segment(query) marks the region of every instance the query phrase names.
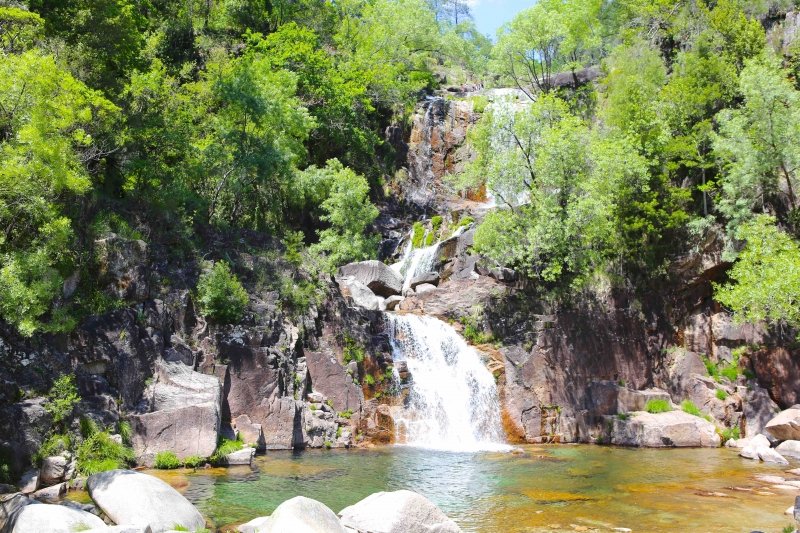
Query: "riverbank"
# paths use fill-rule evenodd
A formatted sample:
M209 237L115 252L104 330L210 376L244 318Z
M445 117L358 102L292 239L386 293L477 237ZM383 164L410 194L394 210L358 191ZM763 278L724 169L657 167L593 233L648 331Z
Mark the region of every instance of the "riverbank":
M466 532L609 531L619 528L652 532L683 531L737 532L755 530L779 532L794 521L784 514L800 491L777 487L776 479L763 476L779 476L796 483L800 476L786 472L800 467L796 461L787 467L749 461L729 449L676 449L656 450L584 445L537 446L523 445L521 454L495 453L471 454L441 452L398 446L345 450L310 450L302 452L270 452L255 459L252 467L199 470L148 471L179 489L214 526L225 532L238 524L270 513L281 503L299 494L320 501L337 512L375 492L411 489L429 498Z

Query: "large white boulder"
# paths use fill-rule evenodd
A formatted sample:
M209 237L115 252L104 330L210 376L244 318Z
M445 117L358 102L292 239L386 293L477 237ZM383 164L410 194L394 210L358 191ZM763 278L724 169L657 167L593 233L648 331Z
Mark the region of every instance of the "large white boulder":
M347 533L334 512L322 503L306 497L297 496L280 504L275 510L270 517L260 517L238 527L239 531L243 533Z
M408 490L401 490L392 492L381 492L373 494L355 504L340 511L341 522L344 527L360 533L460 533L461 529L434 504L424 496Z
M87 479L87 488L90 495L99 508L116 524L148 524L154 533L158 533L174 529L177 524L192 531L205 527L205 520L196 508L184 497L166 483L152 476L128 470L113 470L92 475Z
M759 434L749 440L739 453L740 456L754 460L759 460L784 465L789 462L778 452L770 447L770 443L766 436Z
M676 410L668 412L655 414L644 412L637 412L627 419L614 418L611 437L611 442L616 445L650 447L720 447L721 440L714 425L702 418L680 411Z
M344 297L349 297L356 306L369 310L384 310L386 306L384 298L374 294L370 288L362 282L353 277L339 277L337 280L341 292Z
M387 297L401 293L403 280L399 273L387 265L377 260L369 260L348 264L343 266L339 269L337 277L346 277L353 278L366 286L375 294L382 297Z
M780 440L800 440L800 406L794 406L783 411L773 418L766 424L765 429L773 438Z
M786 440L776 447L776 451L785 456L790 456L800 458L800 441L796 440Z
M4 533L30 533L37 532L60 533L69 533L89 529L106 527L104 522L98 517L90 513L62 505L44 504L30 504L19 508L10 516L3 529Z

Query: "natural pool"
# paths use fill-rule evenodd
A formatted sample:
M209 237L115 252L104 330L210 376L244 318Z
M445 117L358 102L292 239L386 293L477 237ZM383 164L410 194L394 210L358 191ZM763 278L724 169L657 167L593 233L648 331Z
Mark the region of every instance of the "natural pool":
M800 466L796 463L787 468L744 460L728 449L670 449L662 450L563 445L559 446L522 446L522 454L500 453L467 454L434 451L399 446L368 449L291 452L272 452L256 458L253 467L155 473L180 489L220 529L271 513L278 504L298 494L321 500L336 512L376 491L406 488L418 491L434 501L467 532L587 531L583 527L607 531L619 526L638 532L747 532L758 529L766 533L779 532L793 520L783 514L800 492L777 489L755 479L760 473L793 477L784 471Z

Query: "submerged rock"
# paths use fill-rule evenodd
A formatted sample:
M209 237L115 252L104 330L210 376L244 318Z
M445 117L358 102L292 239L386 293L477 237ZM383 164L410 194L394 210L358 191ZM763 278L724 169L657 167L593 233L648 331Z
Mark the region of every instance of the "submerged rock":
M255 454L255 448L250 447L246 447L226 455L224 458L224 463L230 466L235 465L250 465Z
M128 470L113 470L92 475L88 478L87 487L89 494L100 509L117 524L148 524L154 533L172 530L177 525L187 528L191 531L205 527L205 521L197 509L184 497L166 483L155 477Z
M789 463L780 453L770 447L769 439L762 434L759 434L749 440L745 446L741 450L739 455L746 458L754 460L759 460L784 465Z
M611 442L618 445L650 447L718 447L721 441L720 437L716 432L715 425L701 418L678 410L656 414L641 412L636 413L630 418L625 420L614 417L611 438Z
M238 527L238 532L247 533L347 533L334 512L322 503L306 497L298 496L284 502L276 508L270 517L260 517Z
M786 440L776 447L776 451L785 456L786 455L794 457L800 458L800 441L796 440Z
M400 490L392 492L379 492L371 495L357 503L344 509L340 513L342 525L359 533L460 533L461 529L434 504L424 496L408 490Z
M37 532L60 533L70 533L95 528L104 528L105 524L100 518L90 513L65 506L49 504L28 504L17 508L8 518L3 531L9 533L32 533Z
M765 431L777 440L800 440L800 405L797 405L783 411L769 421L765 427Z

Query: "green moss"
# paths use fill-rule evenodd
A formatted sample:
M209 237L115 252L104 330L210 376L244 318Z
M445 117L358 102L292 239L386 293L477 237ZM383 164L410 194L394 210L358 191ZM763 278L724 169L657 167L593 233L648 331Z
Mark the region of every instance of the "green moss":
M457 229L468 225L473 223L474 222L474 218L470 216L465 216L460 219L456 225L455 229Z
M668 412L672 410L672 409L668 400L660 399L652 399L648 400L645 406L645 411L655 414L659 413Z
M366 374L364 378L364 382L369 386L371 387L375 385L375 379L372 375L368 374Z
M715 393L716 398L723 401L727 399L729 395L728 394L725 390L721 389L717 389Z
M425 235L425 230L424 225L420 222L415 222L412 227L412 235L411 240L413 249L419 248L423 246L423 242Z
M346 419L350 419L351 418L353 413L352 409L348 409L339 413L339 416Z
M630 413L625 412L627 413L619 413L617 414L617 418L620 420L627 420L631 417Z
M177 468L181 466L181 461L177 457L175 453L171 451L164 451L157 453L154 466L158 469L173 469Z
M436 233L437 232L439 231L442 225L443 221L443 217L439 215L436 215L431 218L431 226L432 232Z

